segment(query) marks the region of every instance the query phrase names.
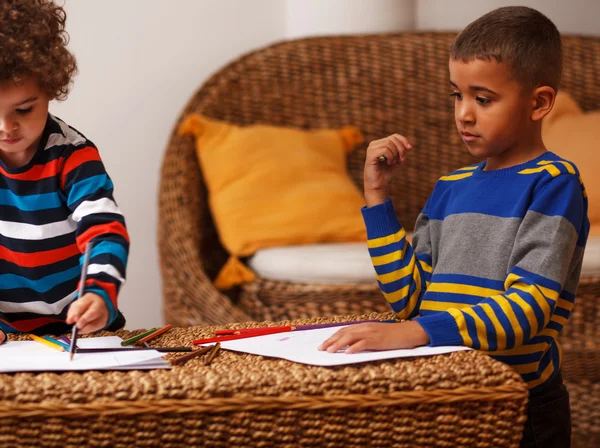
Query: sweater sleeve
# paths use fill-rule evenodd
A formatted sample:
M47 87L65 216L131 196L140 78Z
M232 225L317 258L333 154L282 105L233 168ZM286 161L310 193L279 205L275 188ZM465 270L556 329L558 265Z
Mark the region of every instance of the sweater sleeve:
M430 282L432 269L431 246L427 205L417 220L413 237L414 246L408 242L406 232L397 219L392 202L389 198L385 203L372 207L362 209L363 217L366 225L369 251L375 270L380 289L393 310L402 318L414 317L419 311L419 307L423 294Z
M512 251L503 291L484 299L476 305L459 309L453 308L443 312L416 318L429 336L432 346L449 345L462 345L485 351L499 351L508 350L525 344L535 336L550 331L556 323L565 324L571 306L561 296L567 280L572 274L573 260L582 257L589 227L587 219L587 199L578 175L561 174L538 185L530 206L519 227ZM575 291L566 292L574 296Z
M113 184L106 171L96 148L88 141L86 146L71 149L65 156L63 169L61 175L61 185L67 205L72 212L72 219L77 224L76 243L82 254L88 244L93 243L87 275L85 291L96 293L104 299L110 312L109 325L115 320L118 314L117 295L125 277L129 246L129 239L124 219L113 197Z

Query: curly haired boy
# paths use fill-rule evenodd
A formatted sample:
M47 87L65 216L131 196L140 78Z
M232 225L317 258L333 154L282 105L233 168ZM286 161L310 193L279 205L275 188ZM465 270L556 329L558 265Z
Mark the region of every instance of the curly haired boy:
M122 327L125 321L117 306L118 291L125 278L129 241L124 219L113 197L113 186L95 145L79 132L49 113L49 101L66 99L77 68L76 60L66 47L69 38L65 30L66 15L63 9L50 0L3 0L0 4L0 344L6 339L6 332L56 333L67 332L74 323L83 334L107 328L114 329ZM84 293L80 298L77 292L81 269L81 255L88 244L93 244Z

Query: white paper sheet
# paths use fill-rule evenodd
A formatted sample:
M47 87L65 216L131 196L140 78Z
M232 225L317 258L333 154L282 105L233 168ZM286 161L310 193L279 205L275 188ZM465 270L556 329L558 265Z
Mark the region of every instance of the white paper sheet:
M220 344L223 349L271 357L280 358L299 363L320 366L334 366L397 358L429 356L465 350L470 350L470 348L457 346L431 347L423 347L407 350L367 351L354 354L346 354L341 351L334 353L323 352L318 350L319 345L332 335L343 327L328 328L281 333L223 342Z
M74 359L69 361L69 352L61 352L34 341L20 341L16 342L8 342L0 346L0 372L27 372L42 371L46 372L69 371L104 370L170 369L169 363L162 358L163 354L155 350L123 352L89 353L75 354ZM76 345L80 348L106 348L121 347L122 338L115 336L93 338L79 338Z

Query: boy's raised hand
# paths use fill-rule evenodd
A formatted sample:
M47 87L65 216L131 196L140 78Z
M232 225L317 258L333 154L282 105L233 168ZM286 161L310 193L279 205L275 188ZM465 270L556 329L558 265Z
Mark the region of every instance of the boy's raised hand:
M105 328L108 323L109 317L109 311L103 298L95 293L88 292L71 304L67 314L66 324L76 324L79 331L82 334L90 333Z
M399 134L393 134L382 139L372 141L369 145L367 149L364 171L364 192L367 206L369 207L380 204L386 201L389 195L389 187L395 174L405 161L406 156L406 152L413 148L407 138ZM386 157L385 161L380 160L381 155Z
M429 344L429 337L422 327L416 321L407 321L398 323L367 323L348 326L338 331L323 343L318 350L333 353L345 348L345 353L350 354L359 352L365 350L383 350L410 349Z

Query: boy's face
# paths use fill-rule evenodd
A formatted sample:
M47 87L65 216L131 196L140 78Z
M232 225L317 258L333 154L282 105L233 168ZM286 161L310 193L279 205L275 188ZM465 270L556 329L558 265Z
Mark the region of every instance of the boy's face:
M18 86L13 83L0 84L0 158L10 167L19 167L29 162L35 153L45 126L48 112L49 99L46 93L41 90L35 81L28 79Z
M529 145L531 120L531 114L533 105L523 88L511 75L507 66L494 60L488 61L476 60L465 62L449 59L450 82L455 103L455 120L457 128L469 152L474 156L481 159L497 158L509 160L511 155L518 155L521 149Z

